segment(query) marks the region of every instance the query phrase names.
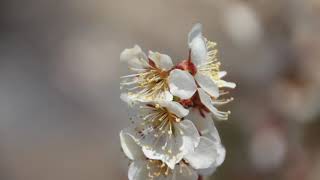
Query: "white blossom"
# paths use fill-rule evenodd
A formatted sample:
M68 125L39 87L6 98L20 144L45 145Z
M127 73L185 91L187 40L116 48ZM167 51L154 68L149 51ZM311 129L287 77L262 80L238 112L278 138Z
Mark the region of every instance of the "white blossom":
M177 102L171 101L160 101L156 102L148 102L138 106L138 115L135 120L137 121L131 127L126 130L142 148L142 150L147 157L151 159L160 160L166 163L172 169L176 163L181 161L181 160L184 155L194 151L194 148L198 146L200 139L198 131L193 123L189 120L184 118L189 112L189 110L185 109L182 105Z
M169 70L174 67L171 58L167 55L156 52L149 51L149 56L147 57L145 53L141 49L137 44L132 49L126 49L121 53L120 57L121 61L127 62L129 66L129 69L136 73L129 75L121 77L122 80L121 85L121 89L124 90L127 95L126 97L134 101L140 100L138 101L162 100L171 101L173 97L169 91L167 80L169 75Z
M177 96L182 99L188 99L192 97L198 90L198 95L200 99L203 104L207 108L219 119L224 120L228 119L229 112L223 112L216 109L216 105L228 103L231 99L218 99L224 92L219 89L222 88L235 88L235 83L227 82L221 79L226 75L226 71L220 71L220 63L217 58L217 50L215 49L216 43L208 41L202 36L202 24L196 24L189 33L188 38L188 43L190 50L190 59L184 62L186 69L184 70L179 70L179 69L171 71L169 81L170 92L175 96Z
M220 71L220 67L221 63L218 61L217 56L218 51L216 48L216 43L207 40L202 34L202 24L196 24L189 33L188 40L189 47L191 51L191 60L197 68L196 78L201 88L208 89L207 93L214 97L214 95L209 92L216 90L216 87L210 88L203 86L210 84L209 79L212 81L220 88L222 87L235 88L236 84L235 83L227 82L221 79L227 74L226 71ZM201 81L207 83L199 83Z
M171 168L165 163L160 160L155 160L145 157L143 152L139 146L135 142L134 138L129 134L124 131L120 131L120 136L122 148L128 158L132 161L129 168L128 176L129 180L197 180L200 175L208 175L215 171L216 167L216 163L218 156L218 151L219 147L213 141L206 137L201 137L200 142L196 149L192 152L186 155L178 162Z
M223 95L228 94L221 88L235 88L236 84L221 79L226 75L226 71L220 71L220 63L217 58L216 44L205 39L202 35L202 26L198 24L193 27L188 36L189 58L175 65L168 55L150 51L147 56L137 44L132 49L125 49L120 56L121 61L127 62L130 70L134 71L134 74L121 77L120 89L122 90L120 98L128 104L130 108L129 112L132 125L120 132L121 147L124 153L131 161L128 173L129 180L196 180L200 177L212 174L225 160L226 152L212 117L213 116L221 120L227 120L230 112L224 112L217 109L218 106L229 102L233 99L224 99Z

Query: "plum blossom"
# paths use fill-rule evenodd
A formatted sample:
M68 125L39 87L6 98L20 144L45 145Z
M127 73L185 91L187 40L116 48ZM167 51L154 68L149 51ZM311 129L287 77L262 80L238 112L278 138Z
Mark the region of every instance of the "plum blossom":
M150 159L146 157L138 144L137 144L132 136L124 131L120 132L121 145L124 152L128 158L132 161L129 168L128 175L128 180L197 180L200 175L208 175L214 172L217 167L219 166L217 161L221 161L222 157L224 161L224 158L219 153L221 147L210 139L206 137L201 137L200 142L196 149L192 152L186 155L178 162L171 168L165 163L160 160L156 160Z
M130 128L126 129L126 132L132 135L137 143L141 146L144 153L148 158L153 159L160 160L167 164L172 169L176 163L181 161L181 160L184 155L194 151L194 148L198 146L200 139L198 131L192 121L184 118L190 112L177 102L171 101L159 101L157 102L138 103L137 108L138 115L134 116L136 121Z
M128 98L132 100L148 101L153 100L162 100L171 101L173 97L169 91L167 80L169 75L169 70L174 67L171 58L167 55L156 52L149 51L149 57L144 53L138 45L136 45L130 49L126 49L121 53L120 57L121 61L127 62L130 70L136 72L133 74L121 77L122 80L121 85L121 89L125 90Z
M228 103L231 99L223 99L217 100L220 96L226 93L226 92L220 90L220 88L235 88L236 84L222 80L223 77L227 74L226 71L220 71L221 64L218 60L217 57L216 43L206 40L202 35L202 24L196 24L192 29L189 34L188 39L188 43L190 51L189 59L184 61L177 65L177 69L171 71L168 79L169 83L169 87L171 94L178 97L182 99L187 99L191 98L195 95L196 91L203 105L210 111L219 119L224 120L228 119L229 112L223 112L219 110L214 106Z
M207 93L214 97L215 97L219 94L216 94L217 87L220 88L224 87L231 88L236 88L236 83L227 82L221 79L228 73L225 71L220 71L221 63L218 61L217 56L218 51L216 48L216 43L207 40L202 34L202 24L196 24L189 33L188 38L188 42L191 54L191 58L192 63L196 66L196 71L195 78L200 87L204 89Z
M133 124L120 132L122 150L131 161L128 174L129 180L197 180L203 176L212 174L224 161L226 154L226 150L222 144L218 131L211 117L215 117L221 120L228 120L229 111L224 112L216 108L233 100L222 98L227 92L223 88L235 88L236 84L221 79L226 75L226 71L220 71L220 63L217 58L216 44L205 39L202 35L202 24L196 24L188 34L189 58L175 65L169 56L161 53L149 51L148 57L137 44L132 49L125 49L120 56L121 61L127 62L130 70L134 71L133 74L121 77L120 89L122 90L120 98L128 104L130 109L129 114Z

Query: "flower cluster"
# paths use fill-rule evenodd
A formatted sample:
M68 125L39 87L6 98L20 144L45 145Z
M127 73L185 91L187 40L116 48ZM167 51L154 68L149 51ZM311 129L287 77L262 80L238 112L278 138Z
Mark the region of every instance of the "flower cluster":
M233 100L222 97L228 94L227 88L235 88L236 84L221 79L226 75L226 71L220 71L220 63L217 58L216 43L207 40L202 34L202 24L196 24L189 33L188 38L189 54L188 59L182 61L175 65L168 55L150 51L147 56L138 45L130 49L126 49L121 53L120 60L128 63L129 67L134 73L130 75L121 77L121 99L129 104L132 125L120 132L121 145L124 152L131 161L128 176L129 180L196 180L201 176L210 175L222 164L225 158L226 150L222 144L217 130L212 119L227 120L230 112L218 111L217 107Z

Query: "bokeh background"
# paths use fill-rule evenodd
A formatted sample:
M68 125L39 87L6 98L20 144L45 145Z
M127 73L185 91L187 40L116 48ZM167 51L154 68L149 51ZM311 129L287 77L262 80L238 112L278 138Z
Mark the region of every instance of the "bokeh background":
M216 123L227 150L226 161L210 179L225 180L320 180L320 88L320 0L160 0L156 1L144 0L23 0L1 0L0 5L0 180L126 180L128 161L121 152L118 135L120 130L129 125L125 104L121 103L119 97L119 77L128 73L126 65L119 62L119 54L125 48L138 44L146 51L150 49L168 54L176 61L187 58L187 34L194 23L199 22L203 24L206 37L217 42L223 67L229 74L226 79L236 82L238 87L230 93L236 100L225 108L233 111L229 121Z

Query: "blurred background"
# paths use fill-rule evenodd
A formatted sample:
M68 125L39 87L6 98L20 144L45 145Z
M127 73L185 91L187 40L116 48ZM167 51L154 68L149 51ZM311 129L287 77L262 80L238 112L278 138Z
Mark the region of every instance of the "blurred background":
M204 34L209 39L217 42L220 51L219 55L224 69L228 71L227 80L236 82L238 87L230 93L236 100L225 107L233 112L229 121L216 123L227 150L226 161L210 179L225 180L320 180L320 92L320 0L312 0L161 0L156 1L144 0L135 1L129 0L67 0L1 0L0 5L0 180L126 180L128 161L121 151L118 134L121 129L128 126L129 122L125 106L119 99L119 77L128 73L126 64L119 64L119 54L123 49L138 44L146 51L150 49L170 55L176 61L184 59L188 56L187 41L187 34L194 23L199 22L204 25Z

